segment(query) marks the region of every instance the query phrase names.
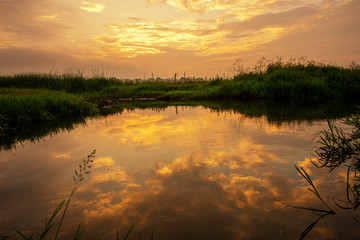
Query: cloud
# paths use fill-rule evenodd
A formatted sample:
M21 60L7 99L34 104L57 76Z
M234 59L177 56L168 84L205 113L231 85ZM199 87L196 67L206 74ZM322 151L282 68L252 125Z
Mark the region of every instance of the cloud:
M0 68L19 68L32 66L34 67L38 66L51 65L55 65L64 62L71 62L75 60L64 54L49 51L45 51L27 48L4 48L0 50Z
M8 48L4 47L0 48L0 74L4 75L22 72L55 72L69 71L69 69L74 68L83 69L86 75L92 76L91 69L100 67L104 68L105 74L111 76L134 76L140 70L124 62L120 62L116 59L106 59L106 62L103 60L95 58L81 58L73 57L70 53L29 48L24 48L12 47Z
M81 4L80 9L91 12L95 12L98 13L103 12L104 8L105 10L105 5L101 3L97 3L85 1L82 1L82 6Z
M312 1L308 0L302 1L297 0L291 1L275 0L248 0L244 1L232 0L146 0L151 4L168 4L184 11L192 13L204 13L208 11L216 11L222 10L228 13L228 16L233 15L243 20L250 17L269 12L276 12L287 11L296 8L310 6L318 6L327 8L331 8L334 6L343 4L349 1L323 0Z
M115 35L102 35L96 36L92 39L109 48L105 51L118 52L123 56L126 55L133 57L142 54L155 54L162 53L161 48L168 47L173 49L193 51L196 55L205 56L215 54L234 53L250 49L262 44L278 39L294 25L300 25L304 19L317 13L314 8L304 7L283 12L263 14L246 20L235 20L223 23L219 23L215 21L203 21L189 18L189 19L176 20L157 23L146 21L137 21L136 23L122 24L109 24L106 26L114 31Z
M313 18L309 18L307 22L297 26L290 32L279 39L263 46L258 50L268 55L275 50L279 56L290 53L299 56L306 56L324 61L324 59L331 62L335 61L339 64L347 64L352 60L358 59L360 52L359 45L356 43L360 41L360 18L357 10L360 6L360 1L350 1L339 6L330 5L327 11L318 12ZM333 1L328 2L333 3Z
M0 0L0 42L5 40L13 42L13 45L20 47L25 46L29 47L35 45L39 46L50 45L49 42L56 42L62 39L65 32L72 29L74 21L77 17L75 9L70 6L52 1L31 0L27 1L23 0L16 1L6 0ZM71 23L70 25L68 17L71 16Z
M301 23L303 19L306 19L306 17L313 16L319 11L312 7L302 7L287 11L276 13L268 13L259 15L243 21L236 21L224 23L219 25L218 29L226 29L234 33L239 32L237 33L245 32L251 30L255 30L262 29L270 27L287 27ZM239 37L235 35L234 37Z
M311 25L313 20L333 9L341 3L335 2L317 1L315 5L307 1L295 1L291 2L281 1L248 1L244 2L234 1L150 1L150 3L166 3L184 7L185 9L214 8L225 8L224 12L216 12L214 16L205 18L196 18L178 19L169 21L155 22L139 18L129 19L133 23L115 24L106 24L115 34L94 36L93 39L104 47L104 52L112 52L122 56L134 57L144 54L154 54L165 53L161 49L168 48L193 52L198 56L205 56L221 54L232 54L247 51L281 38L297 28Z
M219 10L227 8L232 7L237 4L238 4L239 0L147 0L149 3L154 4L159 4L166 3L186 11L193 12L201 12L207 10Z
M89 227L84 233L95 238L104 237L110 237L113 233L106 229L117 229L119 225L127 230L136 221L136 232L150 234L155 225L155 234L159 234L166 239L225 239L246 238L263 239L271 235L275 235L282 231L288 238L297 238L305 226L299 226L298 222L311 223L314 217L288 207L283 202L307 206L307 199L313 204L314 198L305 187L297 183L298 176L294 179L281 171L267 166L244 165L241 169L232 170L228 169L230 161L243 161L237 156L212 155L208 160L201 156L190 155L181 157L168 162L158 162L152 171L146 175L146 181L142 184L132 184L134 173L125 172L121 169L116 170L117 176L113 179L105 174L100 183L93 181L77 193L77 207L84 206L87 217L92 220L88 225L96 224L97 228ZM100 186L109 186L102 181L116 182L118 189L112 192L101 190ZM321 182L332 184L336 182L330 176L321 175ZM84 199L89 192L93 192L92 201ZM272 158L266 160L275 164ZM208 164L211 159L215 164ZM313 231L313 236L320 234ZM103 232L97 230L103 228ZM289 217L292 221L288 222Z
M151 13L130 12L120 19L115 10L120 4L115 2L105 10L105 2L100 0L78 1L65 0L61 2L53 0L46 1L36 0L0 0L0 49L11 49L17 57L18 53L14 49L25 49L24 56L28 55L30 50L39 51L40 55L35 57L34 64L30 61L19 59L19 66L24 66L21 71L36 65L41 66L49 65L45 59L54 64L66 66L67 62L61 62L44 53L58 53L77 59L71 63L83 65L79 59L92 59L91 62L100 62L118 72L124 72L124 76L139 77L152 71L161 72L162 76L168 74L185 70L201 76L213 76L223 69L227 69L236 58L250 56L253 63L263 56L269 57L280 55L296 54L301 56L313 54L327 58L332 54L355 57L359 55L358 40L358 15L355 11L359 1L322 0L310 1L249 0L245 1L225 0L147 0ZM159 10L171 10L170 13L165 11L155 17L153 13ZM118 71L114 66L119 65L130 67ZM84 11L97 12L95 21L93 14L84 14ZM136 1L138 6L145 5L143 1ZM164 3L168 6L150 6ZM65 56L58 59L68 60ZM43 63L39 64L40 59L44 59ZM134 74L135 69L140 72ZM29 62L28 67L24 62Z

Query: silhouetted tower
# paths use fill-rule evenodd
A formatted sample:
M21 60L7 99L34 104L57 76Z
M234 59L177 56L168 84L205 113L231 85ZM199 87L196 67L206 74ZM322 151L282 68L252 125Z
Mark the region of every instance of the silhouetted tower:
M177 73L175 73L174 76L174 80L178 79L177 78Z

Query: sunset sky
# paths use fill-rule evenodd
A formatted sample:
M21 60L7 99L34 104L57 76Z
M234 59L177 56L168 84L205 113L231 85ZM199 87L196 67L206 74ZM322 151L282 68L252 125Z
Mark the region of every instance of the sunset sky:
M241 59L244 64L250 66L262 57L271 58L278 56L298 58L304 56L313 59L340 65L348 64L353 60L360 61L360 0L242 0L87 0L0 0L0 75L32 71L40 72L63 71L69 68L81 68L87 71L102 70L109 76L124 78L137 78L150 77L153 73L155 77L173 77L175 72L181 75L185 72L188 76L209 77L225 73L237 59Z

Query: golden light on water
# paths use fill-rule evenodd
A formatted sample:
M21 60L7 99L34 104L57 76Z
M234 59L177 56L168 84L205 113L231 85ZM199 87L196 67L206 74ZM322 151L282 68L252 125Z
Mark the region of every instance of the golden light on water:
M88 239L111 238L119 227L128 230L132 224L136 223L135 233L142 232L145 236L155 228L155 233L174 239L187 239L196 236L200 239L208 239L214 236L226 236L229 240L239 236L261 238L271 235L277 236L280 231L294 239L315 217L311 214L290 207L286 205L307 206L309 200L313 207L321 206L294 168L294 164L305 168L314 178L314 182L323 195L342 196L346 191L342 184L346 179L346 171L338 171L330 175L322 174L310 161L313 144L309 139L327 124L322 120L276 123L269 123L265 117L249 117L241 113L209 110L203 107L170 107L156 110L136 110L101 118L88 120L86 126L80 126L70 132L61 133L36 143L27 143L17 149L15 155L11 152L1 152L0 164L3 170L0 177L18 176L2 183L24 194L29 194L30 189L34 197L12 209L13 201L1 198L5 225L17 218L32 227L35 218L43 221L43 212L48 213L62 199L67 197L73 182L71 178L83 155L91 148L96 148L97 153L91 172L81 184L72 201L64 233L72 237L73 222L80 222L86 226L84 238ZM349 219L341 215L343 222L327 222L328 226L321 226L312 232L313 236L323 236L323 231L336 225L337 230L332 232L337 236L348 226L348 235L356 235ZM45 210L34 209L30 206L42 206ZM22 199L16 194L9 194L18 200ZM24 215L34 217L29 220ZM19 164L28 167L19 168Z

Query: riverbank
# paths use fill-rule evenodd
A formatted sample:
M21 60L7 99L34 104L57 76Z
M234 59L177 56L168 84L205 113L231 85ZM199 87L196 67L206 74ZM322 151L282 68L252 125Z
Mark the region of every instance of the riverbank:
M259 70L245 71L241 70L231 78L227 79L220 77L200 81L194 78L188 78L161 80L151 80L137 81L100 77L86 78L80 73L48 74L27 73L10 76L0 76L0 88L39 89L45 89L64 92L83 96L88 101L97 103L113 99L133 99L172 100L199 100L240 99L310 99L315 100L341 98L345 99L360 98L358 93L360 89L360 65L354 64L348 67L342 67L311 62L300 63L276 61L269 63Z
M346 101L360 100L360 68L358 64L347 68L313 63L300 63L272 62L260 70L255 71L243 71L232 78L226 79L219 77L205 81L199 81L195 79L186 79L167 81L134 81L100 77L86 78L77 73L55 74L41 74L31 73L8 76L0 76L0 136L7 136L12 132L20 131L24 132L37 126L56 125L61 128L64 122L82 122L86 117L112 113L134 105L134 102L146 102L147 107L159 101L181 105L194 101L225 101L244 100L251 101L255 100L276 101L288 100L300 102L306 101L310 102L321 101Z

